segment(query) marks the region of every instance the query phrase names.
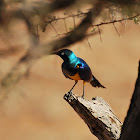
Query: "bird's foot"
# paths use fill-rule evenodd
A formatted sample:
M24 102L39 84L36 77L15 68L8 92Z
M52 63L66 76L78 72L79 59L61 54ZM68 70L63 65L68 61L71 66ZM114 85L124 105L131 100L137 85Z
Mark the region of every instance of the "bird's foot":
M71 89L68 93L71 95L72 94L72 90Z
M84 99L84 95L80 96Z

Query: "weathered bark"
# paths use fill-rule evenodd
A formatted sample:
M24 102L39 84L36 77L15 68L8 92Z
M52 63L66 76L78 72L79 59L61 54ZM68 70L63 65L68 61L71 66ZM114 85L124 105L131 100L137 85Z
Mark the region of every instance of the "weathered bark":
M119 139L121 131L122 124L116 116L114 112L111 108L108 103L105 102L102 98L98 97L96 97L91 100L86 100L81 97L79 97L75 95L71 92L64 95L64 98L73 108L84 121L88 126L92 134L93 134L98 137L99 140L110 140Z
M116 116L112 109L111 108L108 103L105 102L102 98L98 97L96 97L91 100L86 100L73 94L72 92L68 92L68 93L64 95L64 98L73 108L84 121L88 126L92 134L93 134L100 140L126 140L140 140L140 93L140 61L139 63L139 69L138 76L135 87L134 93L132 97L130 107L129 109L122 128L122 126L122 124ZM121 130L121 128L122 129L122 133Z

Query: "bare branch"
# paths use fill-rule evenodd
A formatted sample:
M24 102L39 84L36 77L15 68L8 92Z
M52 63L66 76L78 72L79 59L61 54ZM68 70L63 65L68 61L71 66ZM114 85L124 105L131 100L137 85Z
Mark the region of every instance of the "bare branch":
M76 14L65 16L67 17L62 17L50 19L50 20L46 22L42 25L40 25L44 27L48 25L48 23L49 23L60 20L66 20L66 19L71 17L74 18L73 20L77 17L81 16L85 16L88 12L81 12ZM98 24L92 24L91 27L94 26L98 26L98 27L103 25L116 23L119 22L130 20L132 20L137 17L140 16L140 14L136 14L138 15L130 16L132 17L122 18L117 20L113 20L108 22L102 22ZM74 20L74 24L75 26L75 22Z
M136 17L140 16L140 14L137 14L137 15L126 18L124 18L120 19L107 22L101 22L100 24L96 24L92 26L100 26L108 24L110 24L123 21L132 20Z
M111 108L108 103L107 103L100 97L96 97L91 100L86 100L73 94L74 93L68 93L64 95L64 99L69 103L81 118L82 118L89 128L92 134L96 136L100 140L115 140L119 139L121 131L122 124L116 116L114 112Z
M75 17L78 17L84 15L82 16L87 16L85 15L89 12L80 12L82 13L72 14L74 15L71 14L65 17L52 18L46 22L39 26L44 27L45 27L50 23L60 20L65 20L69 18L73 18L74 23L74 27L76 27L75 20L74 22Z
M96 24L89 25L89 27L96 27L97 26L99 32L101 43L102 41L101 32L99 27L105 25L109 24L113 24L114 27L118 35L120 36L120 35L114 23L120 22L121 24L123 20L124 22L125 20L125 29L126 27L127 20L132 20L137 17L140 16L140 14L137 14L137 15L126 18L122 18L120 19L107 22L103 22ZM75 19L75 17L78 17L82 15L84 16L88 13L86 12L81 12L74 15L73 13L73 15L69 15L66 17L61 17L53 19L52 19L48 21L44 24L40 25L42 30L44 31L44 27L46 27L49 23L60 20L64 20L65 27L66 29L66 20L65 22L66 19L71 17ZM71 30L70 32L66 31L66 33L60 34L58 35L65 35L69 33L71 33ZM74 20L74 26L76 24Z

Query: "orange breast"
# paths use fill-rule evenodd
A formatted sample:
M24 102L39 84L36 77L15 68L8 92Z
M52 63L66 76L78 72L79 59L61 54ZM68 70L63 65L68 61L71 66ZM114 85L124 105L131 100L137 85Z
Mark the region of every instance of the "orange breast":
M79 73L77 73L73 76L68 75L69 77L70 78L74 80L82 80L79 75Z

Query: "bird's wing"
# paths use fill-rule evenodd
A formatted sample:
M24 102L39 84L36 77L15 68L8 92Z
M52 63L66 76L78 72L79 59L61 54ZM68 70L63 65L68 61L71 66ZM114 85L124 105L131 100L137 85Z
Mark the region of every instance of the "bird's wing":
M84 60L80 58L77 59L79 59L79 63L83 66L79 67L79 69L78 70L80 78L85 81L90 82L92 79L92 73L90 68Z
M80 68L79 71L79 75L82 80L89 82L92 80L92 74L90 69L88 68Z

